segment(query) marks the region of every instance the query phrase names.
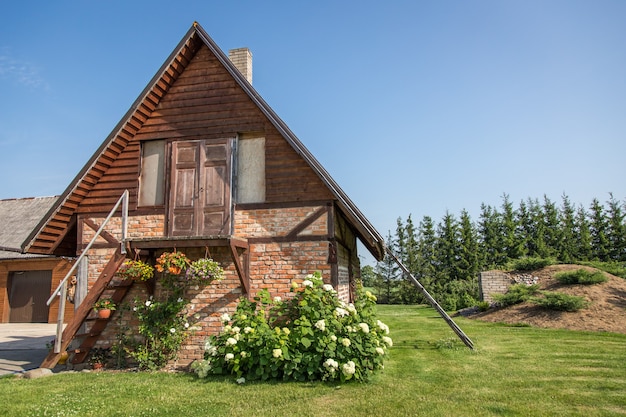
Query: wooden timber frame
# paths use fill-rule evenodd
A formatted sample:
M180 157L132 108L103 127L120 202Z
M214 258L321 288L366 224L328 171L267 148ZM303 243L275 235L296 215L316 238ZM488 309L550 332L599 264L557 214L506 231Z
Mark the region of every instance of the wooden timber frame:
M195 237L183 237L165 238L161 237L153 238L134 239L127 241L128 249L132 252L140 250L155 250L167 248L218 247L227 247L229 251L242 286L247 297L250 297L249 256L249 245L247 239L238 238L231 236L209 236ZM243 250L240 256L238 250Z

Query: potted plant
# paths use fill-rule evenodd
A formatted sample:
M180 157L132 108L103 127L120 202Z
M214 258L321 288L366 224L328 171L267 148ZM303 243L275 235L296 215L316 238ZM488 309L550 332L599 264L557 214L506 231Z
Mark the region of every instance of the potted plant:
M140 260L131 260L129 259L124 262L117 272L118 276L124 279L131 279L137 281L146 281L154 277L154 267Z
M89 363L91 364L94 370L99 370L104 368L107 362L109 357L110 349L108 348L95 348L91 350Z
M99 318L105 319L109 318L112 311L116 309L116 305L111 298L100 298L94 305L94 309L97 313Z
M201 285L205 285L217 280L218 281L223 278L224 270L217 262L210 258L202 258L190 263L186 273L186 279L191 283Z
M179 275L186 270L190 263L189 259L187 257L184 253L175 251L173 252L165 252L159 256L156 262L156 270L159 272L163 272L167 274L174 275Z

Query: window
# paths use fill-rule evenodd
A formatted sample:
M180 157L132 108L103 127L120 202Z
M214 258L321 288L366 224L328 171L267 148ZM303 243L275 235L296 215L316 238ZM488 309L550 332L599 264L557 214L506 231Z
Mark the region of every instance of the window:
M237 203L259 203L265 201L265 138L256 135L248 134L239 136L237 151Z
M141 169L139 181L139 197L138 206L159 206L164 205L165 173L165 140L156 140L143 142L141 148Z

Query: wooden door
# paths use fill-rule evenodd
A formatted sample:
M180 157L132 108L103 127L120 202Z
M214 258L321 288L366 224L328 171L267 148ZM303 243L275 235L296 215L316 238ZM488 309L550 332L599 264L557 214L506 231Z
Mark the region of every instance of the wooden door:
M168 229L171 236L196 236L225 235L230 234L231 206L231 140L205 140L201 141L184 141L174 142L172 148L171 188L169 207L169 225Z
M50 295L51 291L52 271L40 270L42 271L35 271L11 272L9 276L9 303L10 309L9 322L14 323L48 323L48 318L49 308L46 303Z

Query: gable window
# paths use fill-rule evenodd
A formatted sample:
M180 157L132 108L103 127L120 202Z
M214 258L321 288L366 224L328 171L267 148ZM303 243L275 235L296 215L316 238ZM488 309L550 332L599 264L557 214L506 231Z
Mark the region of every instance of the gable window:
M139 197L138 206L160 206L164 205L165 199L165 140L155 140L151 141L142 142L141 147L141 170L139 180Z
M238 139L237 150L237 182L236 197L238 203L260 203L265 201L265 138L259 135L249 134L241 134Z

